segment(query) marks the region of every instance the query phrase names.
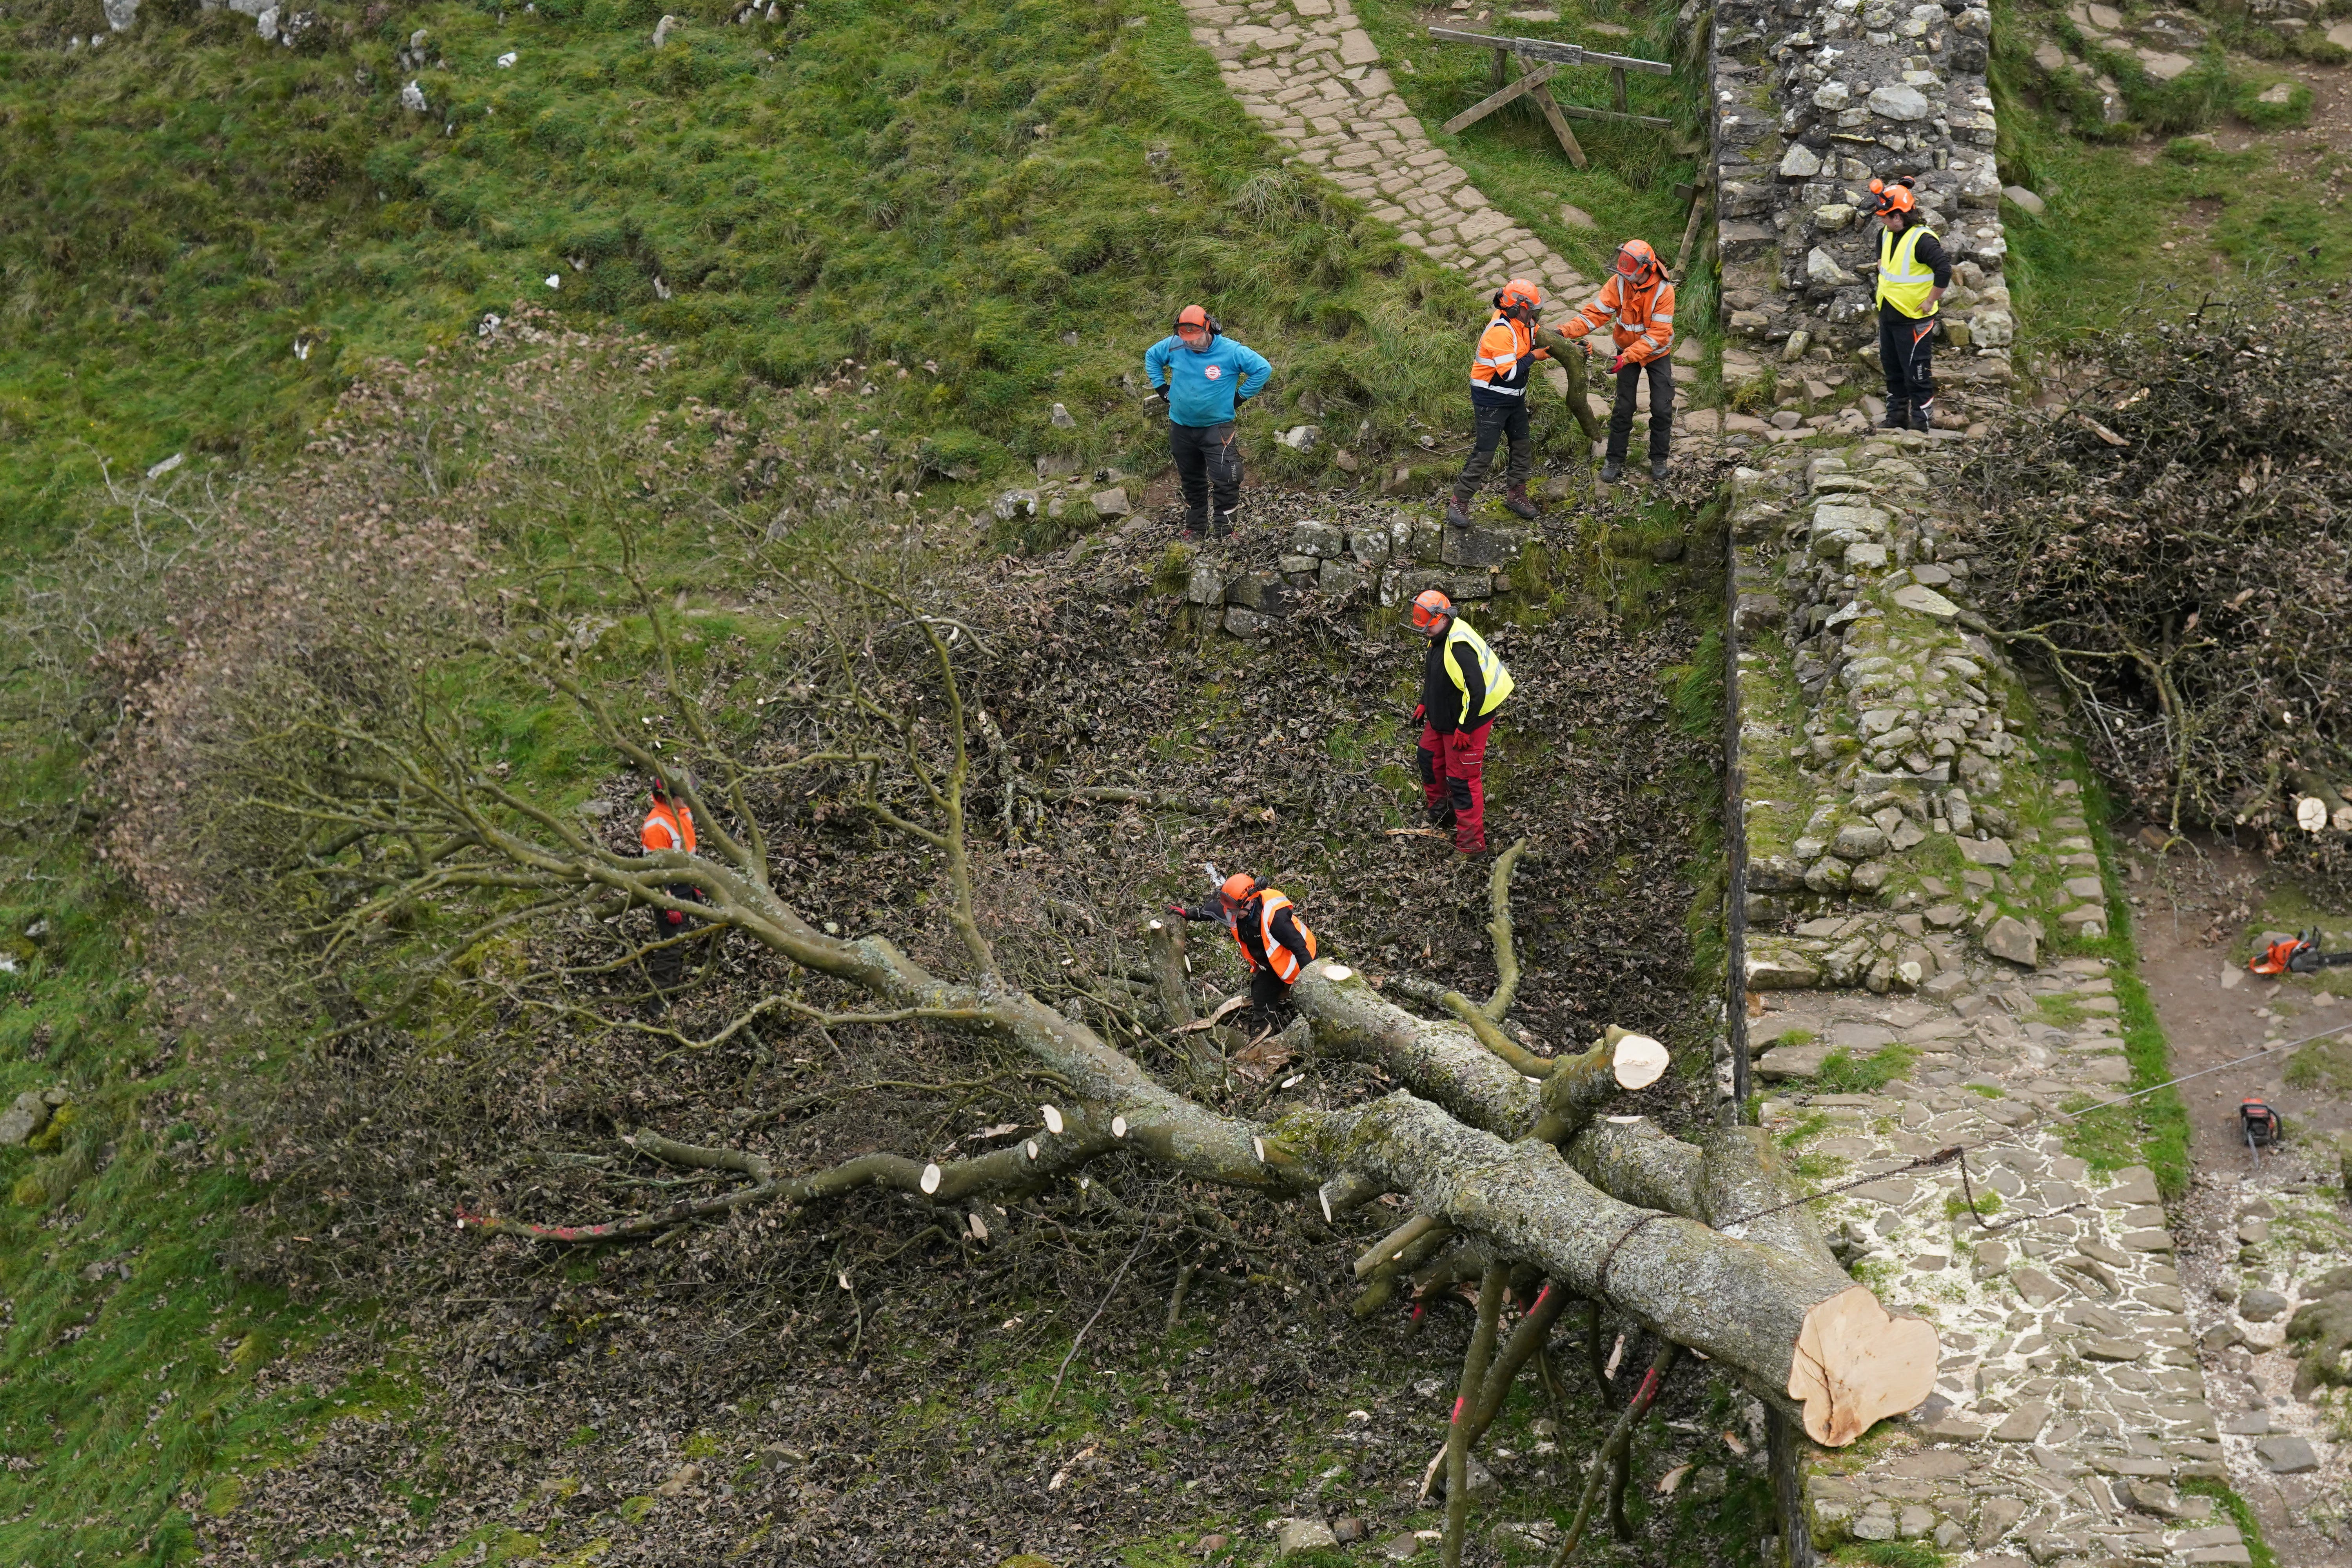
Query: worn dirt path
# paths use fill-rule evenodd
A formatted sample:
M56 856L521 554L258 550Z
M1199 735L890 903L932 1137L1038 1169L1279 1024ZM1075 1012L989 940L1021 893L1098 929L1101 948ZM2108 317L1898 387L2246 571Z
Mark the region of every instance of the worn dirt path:
M2324 1223L2341 1210L2329 1139L2352 1123L2352 1100L2287 1071L2294 1053L2284 1051L2181 1087L2191 1121L2192 1192L2180 1206L2181 1274L2233 1485L2254 1509L2278 1563L2302 1568L2352 1568L2352 1545L2342 1535L2340 1513L2351 1469L2329 1408L2292 1397L2294 1363L2273 1345L2293 1307L2270 1308L2255 1293L2273 1289L2292 1303L2330 1268L2348 1259L2341 1226ZM2263 929L2264 868L2252 855L2209 843L2163 861L2137 845L2128 854L2141 973L2166 1034L2176 1075L2212 1068L2325 1027L2334 1016L2352 1024L2352 1010L2307 980L2261 980L2243 969L2244 939ZM2259 1158L2242 1142L2236 1108L2247 1096L2265 1100L2289 1120L2289 1146ZM2259 1445L2284 1436L2308 1441L2318 1468L2299 1473L2277 1473Z

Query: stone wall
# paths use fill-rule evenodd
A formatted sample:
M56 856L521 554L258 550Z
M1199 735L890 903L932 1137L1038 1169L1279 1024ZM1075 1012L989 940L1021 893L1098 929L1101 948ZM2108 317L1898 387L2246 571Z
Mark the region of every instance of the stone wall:
M2179 1483L2226 1475L2164 1210L2147 1170L2097 1173L2067 1146L2068 1107L2113 1095L2130 1080L2115 977L2104 958L2053 956L2047 939L2066 930L2103 931L2109 889L2071 781L2032 742L2045 715L1968 608L1970 571L1948 449L1907 431L1832 448L1762 448L1736 476L1733 505L1736 817L1748 854L1746 983L1762 1122L1824 1185L1866 1180L1821 1205L1822 1221L1843 1259L1889 1304L1932 1319L1944 1348L1935 1394L1878 1442L1811 1458L1804 1484L1815 1541L1926 1539L1960 1562L1989 1566L2248 1563L2236 1525ZM1967 1213L1959 1163L1914 1170L1911 1162L1958 1144L1986 1225Z
M1223 629L1245 638L1259 636L1312 591L1329 602L1357 600L1391 605L1407 602L1426 588L1439 588L1455 604L1475 604L1514 590L1509 570L1523 553L1525 532L1486 526L1450 530L1425 509L1349 502L1281 527L1271 543L1261 536L1195 552L1190 563L1184 600L1209 614L1221 615Z
M1726 383L1735 384L1779 363L1791 378L1853 368L1864 380L1875 360L1875 319L1871 301L1879 230L1870 215L1869 180L1914 174L1920 205L1956 264L1954 286L1943 303L1948 338L1937 349L1938 413L1954 431L1967 428L1970 409L2006 401L2013 331L1994 156L1995 122L1985 79L1991 16L1980 5L1903 5L1895 0L1717 0L1711 32L1718 249L1727 336Z

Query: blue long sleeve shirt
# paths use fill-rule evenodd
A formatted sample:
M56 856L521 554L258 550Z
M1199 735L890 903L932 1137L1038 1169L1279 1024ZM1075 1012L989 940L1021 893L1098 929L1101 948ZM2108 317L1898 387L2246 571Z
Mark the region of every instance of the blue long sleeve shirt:
M1202 428L1234 420L1236 399L1255 395L1270 380L1271 364L1256 352L1221 334L1212 339L1205 350L1194 352L1173 333L1150 347L1144 358L1147 381L1154 388L1168 388L1171 421L1179 425Z

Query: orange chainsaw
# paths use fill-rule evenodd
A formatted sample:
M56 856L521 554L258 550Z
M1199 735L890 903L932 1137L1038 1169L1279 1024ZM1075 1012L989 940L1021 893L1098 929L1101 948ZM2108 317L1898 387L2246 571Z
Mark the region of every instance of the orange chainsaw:
M2250 962L2250 972L2263 975L2276 975L2286 973L2313 974L2324 968L2352 965L2352 952L2328 953L2319 951L2319 932L2315 930L2269 943L2263 952Z

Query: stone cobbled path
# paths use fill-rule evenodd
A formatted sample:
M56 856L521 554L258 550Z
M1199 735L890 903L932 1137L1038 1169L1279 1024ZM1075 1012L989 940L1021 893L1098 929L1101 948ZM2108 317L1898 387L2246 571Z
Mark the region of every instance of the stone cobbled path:
M2237 1526L2179 1482L2227 1476L2164 1210L2147 1170L2096 1175L2064 1149L2065 1108L2112 1095L2129 1079L2114 982L2103 958L2050 958L2046 941L2065 929L2100 933L2107 906L2076 786L2036 760L2033 700L1995 647L1968 630L1969 548L1940 443L1903 432L1831 451L1790 446L1757 449L1735 479L1734 531L1743 817L1749 853L1748 983L1764 1010L1747 1024L1769 1127L1823 1184L1884 1175L1822 1205L1823 1226L1860 1279L1937 1324L1945 1355L1936 1393L1922 1408L1846 1453L1816 1453L1806 1487L1817 1542L1924 1538L1962 1561L1993 1566L2249 1563ZM1978 1192L1998 1199L1988 1232L1966 1214L1958 1168L1904 1173L1912 1159L1961 1144ZM1827 1092L1832 1054L1898 1074L1871 1093Z
M1344 0L1259 0L1244 5L1185 0L1193 37L1218 58L1225 84L1248 112L1307 166L1396 226L1404 241L1490 290L1513 276L1528 277L1557 294L1586 289L1587 280L1535 236L1494 206L1457 165L1428 139L1416 117L1395 91L1378 48Z

